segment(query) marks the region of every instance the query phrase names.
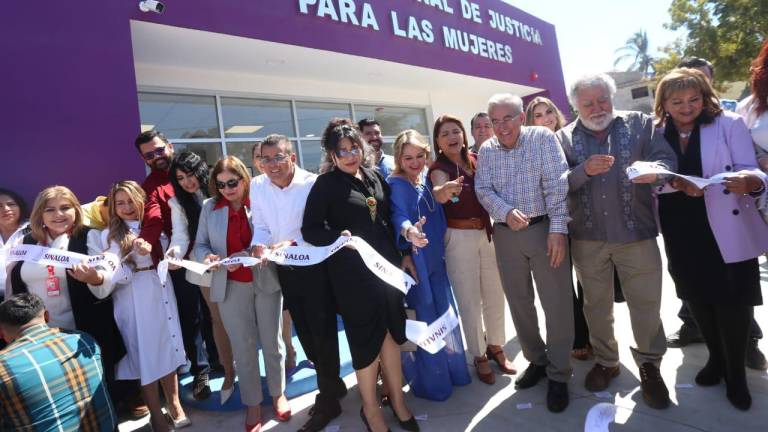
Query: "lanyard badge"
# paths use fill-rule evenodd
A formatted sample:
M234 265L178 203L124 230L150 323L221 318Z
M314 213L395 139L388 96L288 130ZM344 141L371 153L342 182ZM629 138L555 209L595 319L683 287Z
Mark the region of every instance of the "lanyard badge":
M47 266L48 275L45 280L46 289L48 297L55 297L60 295L60 278L55 275L53 266Z

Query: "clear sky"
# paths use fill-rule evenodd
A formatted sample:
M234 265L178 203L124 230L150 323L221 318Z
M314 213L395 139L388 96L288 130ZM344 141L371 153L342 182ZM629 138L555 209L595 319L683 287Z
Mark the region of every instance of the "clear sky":
M546 0L501 0L555 25L566 86L573 80L586 73L611 71L616 57L615 50L619 48L637 31L642 29L647 32L652 55L658 54L658 49L671 42L676 38L676 33L663 28L663 24L669 22L668 10L671 0ZM626 70L629 64L619 64L617 70Z

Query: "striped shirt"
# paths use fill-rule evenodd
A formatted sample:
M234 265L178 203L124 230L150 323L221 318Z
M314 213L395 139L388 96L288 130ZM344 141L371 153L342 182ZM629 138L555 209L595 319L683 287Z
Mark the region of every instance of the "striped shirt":
M84 333L54 328L41 324L25 329L15 341L0 352L0 430L28 431L32 432L43 431L114 431L118 422L104 381L100 349L92 337Z
M569 218L566 199L568 191L567 172L568 168L564 154L554 134L544 127L528 127L522 126L516 147L509 149L505 148L495 136L484 143L479 151L475 188L478 199L494 220L498 222L506 222L507 214L515 208L531 218L538 216L548 215L550 220L550 232L567 234Z

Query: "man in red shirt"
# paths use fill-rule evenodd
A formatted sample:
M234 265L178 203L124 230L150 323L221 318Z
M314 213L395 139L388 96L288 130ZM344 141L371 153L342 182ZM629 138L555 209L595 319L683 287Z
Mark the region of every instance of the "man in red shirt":
M147 197L140 237L152 245L152 254L155 265L161 260L172 232L171 212L168 200L175 195L169 177L169 171L173 154L173 146L162 133L152 130L140 134L135 141L136 148L151 171L142 185ZM201 321L204 305L201 301L199 286L191 284L185 279L185 269L169 270L177 302L184 346L191 363L190 372L194 378L192 386L194 399L206 400L211 394L208 375L210 370L201 332ZM215 351L212 340L205 342ZM161 242L161 238L165 239L165 245Z

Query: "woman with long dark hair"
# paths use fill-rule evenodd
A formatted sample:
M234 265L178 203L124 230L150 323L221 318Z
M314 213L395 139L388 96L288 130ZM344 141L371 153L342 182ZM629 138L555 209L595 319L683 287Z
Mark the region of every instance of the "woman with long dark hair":
M11 248L21 242L25 233L24 227L27 226L25 222L28 216L28 211L26 203L22 197L14 191L0 187L0 299L5 298L5 285L6 275L5 262L3 259L2 250ZM4 346L4 342L0 341L0 346Z
M193 247L192 241L196 236L203 201L208 198L209 180L209 169L205 160L195 153L189 151L185 151L175 155L170 168L170 180L174 190L174 196L169 201L173 229L169 249L184 257L188 256ZM232 350L229 338L222 322L218 305L210 300L211 273L206 273L202 276L187 270L186 277L188 282L199 286L203 297L210 312L212 332L218 354L219 361L224 369L224 379L220 392L220 401L223 406L233 393L235 375Z
M515 366L507 358L502 347L506 343L504 308L505 298L496 261L495 248L491 237L492 227L489 215L477 199L474 186L477 156L469 152L466 132L460 119L449 115L443 115L436 120L433 132L433 144L437 158L428 171L435 199L442 204L447 220L445 256L449 278L457 301L469 353L473 356L476 372L480 381L490 385L495 383L495 374L489 364L489 360L495 361L503 374L516 374Z
M405 312L402 292L388 285L367 269L360 256L350 249L344 248L325 260L339 312L342 316L363 403L360 414L368 430L382 431L387 429L376 398L376 381L379 359L389 388L391 405L402 429L417 431L419 426L405 404L402 390L400 344L405 342ZM379 173L362 165L366 155L364 140L356 128L347 124L340 124L326 132L323 143L324 150L332 165L328 171L320 175L309 193L303 219L302 234L305 241L316 246L330 245L341 235L353 235L361 237L390 262L399 266L403 259L394 242L394 233L390 220L390 188Z

